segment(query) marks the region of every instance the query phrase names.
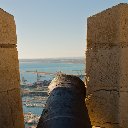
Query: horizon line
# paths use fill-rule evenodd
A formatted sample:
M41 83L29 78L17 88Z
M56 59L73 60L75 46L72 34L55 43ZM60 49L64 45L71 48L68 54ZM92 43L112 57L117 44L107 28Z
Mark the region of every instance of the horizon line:
M84 56L80 56L78 57L53 57L41 58L18 58L19 60L28 59L59 59L64 58L62 59L66 59L70 58L68 59L73 58L71 59L76 58L84 58Z

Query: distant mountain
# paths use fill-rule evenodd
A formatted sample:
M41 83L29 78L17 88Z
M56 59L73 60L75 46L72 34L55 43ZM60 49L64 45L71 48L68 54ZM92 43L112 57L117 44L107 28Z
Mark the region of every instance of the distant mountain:
M19 59L20 63L38 63L36 62L41 63L84 63L85 60L84 57L76 57L72 58L74 57L68 58L70 57L67 57L63 58L53 58L39 59Z

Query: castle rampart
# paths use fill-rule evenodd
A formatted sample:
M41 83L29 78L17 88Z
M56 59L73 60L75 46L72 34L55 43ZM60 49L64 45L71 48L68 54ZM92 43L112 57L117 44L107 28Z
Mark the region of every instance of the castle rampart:
M20 95L19 80L20 82L19 73L19 69L18 54L16 46L17 40L16 31L16 27L14 19L14 17L6 12L4 10L0 9L0 128L24 128L24 123L22 107L21 99Z
M89 114L91 119L92 125L97 126L99 126L107 128L127 128L128 126L128 102L127 104L128 96L128 4L120 4L116 6L115 6L104 11L93 16L88 18L87 36L87 40L86 63L86 73L88 81L87 82L87 97L86 102L89 112Z

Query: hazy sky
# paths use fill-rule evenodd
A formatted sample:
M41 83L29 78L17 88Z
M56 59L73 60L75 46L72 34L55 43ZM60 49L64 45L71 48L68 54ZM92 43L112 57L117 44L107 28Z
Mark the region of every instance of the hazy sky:
M87 17L110 7L119 3L128 2L128 0L0 0L0 7L6 11L14 15L17 28L19 58L36 58L69 57L75 57L84 56L85 52L86 40L86 23Z

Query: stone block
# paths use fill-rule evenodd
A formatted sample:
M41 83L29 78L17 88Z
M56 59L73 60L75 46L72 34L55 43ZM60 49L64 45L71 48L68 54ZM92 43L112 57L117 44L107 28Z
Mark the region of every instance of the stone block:
M24 123L22 107L21 101L19 83L20 85L19 71L18 54L16 46L17 41L16 32L16 28L15 24L14 17L6 12L4 10L0 9L0 128L24 128Z
M97 90L102 89L106 89L110 90L114 89L118 90L119 88L120 87L116 84L119 82L120 66L120 51L119 47L118 49L113 47L110 51L110 49L103 50L105 49L101 49L97 51L89 50L86 53L86 74L89 80L87 84L87 88L88 93L90 90L91 92Z
M128 111L128 101L127 103L128 99L128 85L126 90L126 88L121 88L120 92L119 103L119 119L121 128L124 128L128 126L128 113L127 115Z
M119 107L118 105L119 101L118 102L119 97L119 93L116 91L100 90L97 91L92 93L93 94L88 95L88 97L86 99L86 103L88 110L91 121L91 122L93 125L94 126L98 126L106 128L114 128L113 126L109 127L106 126L112 124L117 124L115 128L120 128L118 127L119 125L119 120L117 115Z
M0 112L1 110L0 115L0 128L24 128L23 121L24 121L23 118L22 106L21 101L19 89L15 89L13 90L4 92L0 92Z
M7 92L0 92L0 127L3 128L14 128L13 125L12 117L12 113L11 109L9 105L9 101Z
M23 121L24 123L23 113L21 100L20 95L20 90L18 89L13 89L15 90L7 91L8 97L9 104L8 102L8 104L11 110L11 115L13 123L14 128L19 128L17 127L24 128Z
M19 74L19 67L18 58L17 49L15 48L1 48L0 51L0 92L10 90L15 88L19 88L19 79L20 81Z
M16 27L14 19L14 17L6 12L4 10L0 9L0 44L16 44L17 42L16 31Z
M88 25L87 40L86 63L86 74L87 78L86 82L87 90L87 97L90 97L86 101L88 105L87 106L89 110L89 114L93 125L95 125L107 128L127 128L128 126L128 115L127 117L128 109L128 102L127 104L128 96L128 40L128 4L120 4L116 6L115 6L104 11L93 16L88 18Z
M115 6L93 16L88 18L87 25L87 30L88 28L87 35L87 47L88 49L93 48L98 48L98 49L102 47L109 48L113 46L124 46L122 47L128 46L128 41L127 43L128 37L127 35L128 31L128 26L127 28L128 22L128 12L127 14L128 8L128 4L120 4L116 6Z

